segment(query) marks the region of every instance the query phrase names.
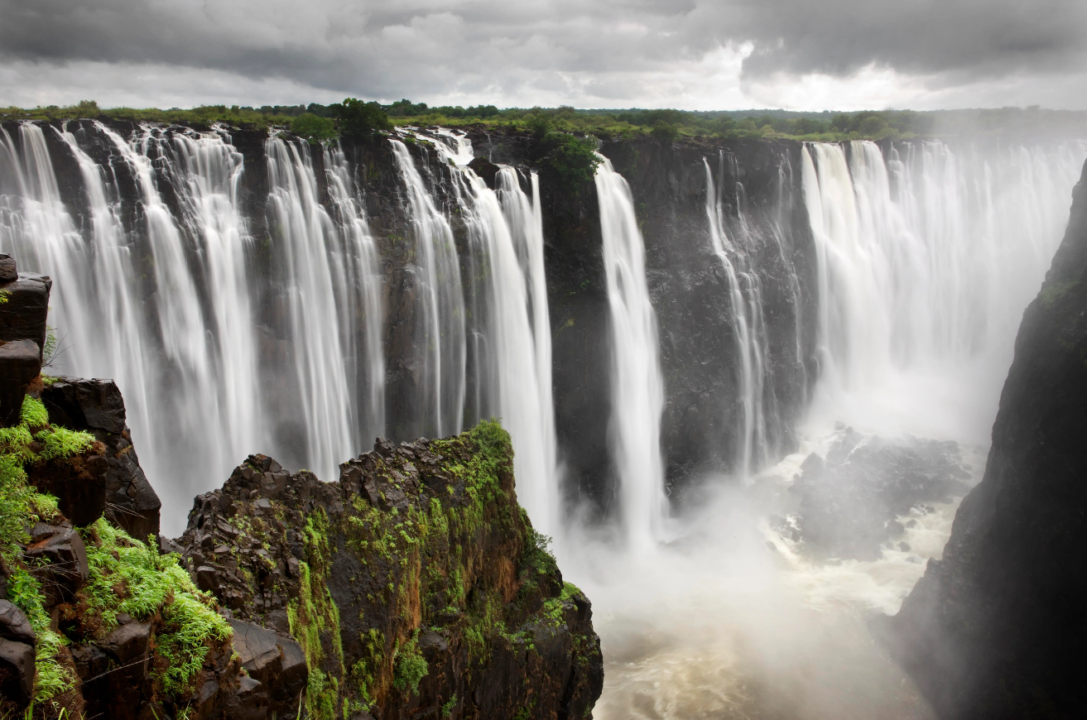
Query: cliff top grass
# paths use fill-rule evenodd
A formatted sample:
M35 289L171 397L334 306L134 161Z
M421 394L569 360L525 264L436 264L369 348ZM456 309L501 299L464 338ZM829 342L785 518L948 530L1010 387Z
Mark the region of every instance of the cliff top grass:
M958 137L1087 138L1087 112L1042 109L1038 107L934 111L878 110L851 112L797 112L781 110L687 111L668 109L589 110L568 107L498 108L494 106L435 106L403 100L386 105L347 98L343 103L284 106L203 106L189 109L121 108L101 109L93 100L66 107L0 108L0 120L34 119L51 121L90 118L209 126L215 122L248 129L285 128L314 142L324 142L343 134L364 135L390 129L395 125L490 126L537 133L544 124L550 130L613 138L653 136L666 141L682 138L783 139L836 142L861 139L885 140Z

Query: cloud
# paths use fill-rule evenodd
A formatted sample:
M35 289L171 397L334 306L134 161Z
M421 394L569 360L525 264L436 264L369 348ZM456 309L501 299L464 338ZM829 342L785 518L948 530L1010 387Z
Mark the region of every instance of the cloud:
M328 100L348 95L388 101L406 97L435 104L488 102L500 105L572 104L584 107L669 106L703 109L758 105L804 107L882 106L929 102L928 92L954 106L967 97L999 104L1038 102L1060 107L1087 107L1087 4L1079 0L894 0L719 0L597 0L543 0L531 4L494 0L313 0L303 5L282 0L96 0L92 4L63 0L0 0L0 103L70 102L90 94L108 106L123 97L136 104L254 103ZM969 87L966 96L946 91Z

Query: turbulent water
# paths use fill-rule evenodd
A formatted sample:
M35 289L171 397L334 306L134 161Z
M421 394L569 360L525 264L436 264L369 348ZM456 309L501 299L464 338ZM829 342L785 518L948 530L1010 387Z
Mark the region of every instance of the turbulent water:
M475 153L466 138L447 131L403 130L389 140L397 206L408 230L387 240L403 255L409 346L390 356L389 263L371 228L362 166L339 146L320 148L270 135L262 146L267 196L245 198L246 173L254 172L226 129L137 127L127 134L85 120L61 128L30 123L0 128L0 250L54 279L51 317L62 347L49 372L116 378L124 394L141 462L164 501L164 531L177 534L193 494L215 487L247 453L261 451L331 480L338 465L388 430L391 364L399 362L410 416L402 434L438 436L457 432L484 417L501 417L514 441L518 496L538 528L552 536L565 574L592 596L608 666L598 718L922 718L931 713L907 679L872 643L863 620L874 611L892 613L948 537L957 499L916 506L900 518L902 532L867 559L827 556L799 537L795 479L811 454L829 459L843 441L907 443L906 435L958 443L948 452L968 478L978 478L1021 313L1038 288L1066 223L1068 199L1087 149L1078 143L1019 146L933 142L805 144L795 156L777 155L777 207L750 212L736 159L725 153L704 158L704 231L692 242L705 242L728 288L721 300L733 331L726 349L741 420L720 443L736 450L726 474L702 477L689 511L678 521L666 493L661 438L665 396L658 323L647 281L646 247L629 185L604 158L595 177L607 298L612 406L608 431L616 528L584 527L567 511L556 432L541 186L536 173L502 167L490 183L468 167ZM818 374L806 375L801 326L804 276L788 249L799 242L784 197L802 201L813 245ZM773 429L782 421L774 395L783 353L811 404L798 429L800 448L783 458ZM797 325L788 342L773 344L771 293L785 297ZM78 209L62 201L65 178L78 184ZM77 173L58 174L59 152Z

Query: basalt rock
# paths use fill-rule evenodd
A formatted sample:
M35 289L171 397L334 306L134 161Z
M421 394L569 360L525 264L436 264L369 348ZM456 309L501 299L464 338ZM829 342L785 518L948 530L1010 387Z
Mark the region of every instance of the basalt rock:
M86 525L102 515L134 537L144 539L159 532L160 501L141 468L127 428L124 401L115 383L111 380L61 378L42 388L41 397L52 422L74 430L92 433L100 444L96 453L64 463L52 463L47 467L30 469L31 482L60 498L60 509L78 526Z
M22 401L28 387L41 371L47 330L46 321L51 283L50 279L33 273L18 274L14 258L3 254L0 258L0 427L9 427L19 423Z
M1041 291L1024 314L1016 342L1014 359L1002 393L984 479L962 502L941 561L932 561L896 616L877 623L875 629L917 681L943 719L1079 718L1087 701L1087 608L1082 600L1087 594L1087 445L1087 225L1087 167L1074 192L1070 223Z
M591 626L591 604L578 589L563 583L560 573L515 500L508 434L488 423L470 433L445 440L395 444L379 439L374 450L342 465L339 482L324 483L308 472L289 473L268 456L251 455L219 490L197 497L181 544L190 573L231 611L239 655L257 685L247 688L256 706L274 709L305 685L307 708L334 707L336 715L387 720L425 716L461 718L588 718L602 687L603 674L598 639ZM301 659L308 658L308 686Z

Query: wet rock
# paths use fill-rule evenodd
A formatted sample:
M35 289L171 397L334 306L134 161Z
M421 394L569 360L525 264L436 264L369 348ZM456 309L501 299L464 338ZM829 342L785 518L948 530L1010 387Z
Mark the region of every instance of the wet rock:
M23 555L30 560L44 563L34 571L44 580L44 587L49 606L73 599L77 590L84 584L89 576L89 570L85 547L81 538L72 528L50 528L50 534L30 545Z
M122 665L129 665L142 661L146 661L149 656L149 646L151 634L151 626L145 623L135 622L129 622L118 627L99 643L100 647ZM141 670L146 674L146 663Z
M30 383L41 371L40 347L34 342L26 339L7 341L0 340L0 427L10 427L20 423L20 412L24 396Z
M127 428L124 401L114 381L61 378L42 390L41 398L50 414L51 422L73 429L91 432L104 447L102 454L106 464L102 466L94 460L88 470L104 484L102 500L94 499L95 507L102 504L106 518L125 530L133 537L142 539L158 534L161 503L141 468Z
M11 699L20 710L27 706L32 696L35 673L35 649L31 645L0 638L0 698Z
M0 600L0 638L36 647L36 636L25 614L17 607L7 600Z
M825 460L814 453L805 459L790 491L799 504L793 537L804 541L820 555L845 559L872 560L879 557L883 545L900 537L906 528L896 519L931 502L945 503L966 493L968 473L962 468L958 446L954 443L915 439L888 440L878 437L866 438L847 428L829 450Z

